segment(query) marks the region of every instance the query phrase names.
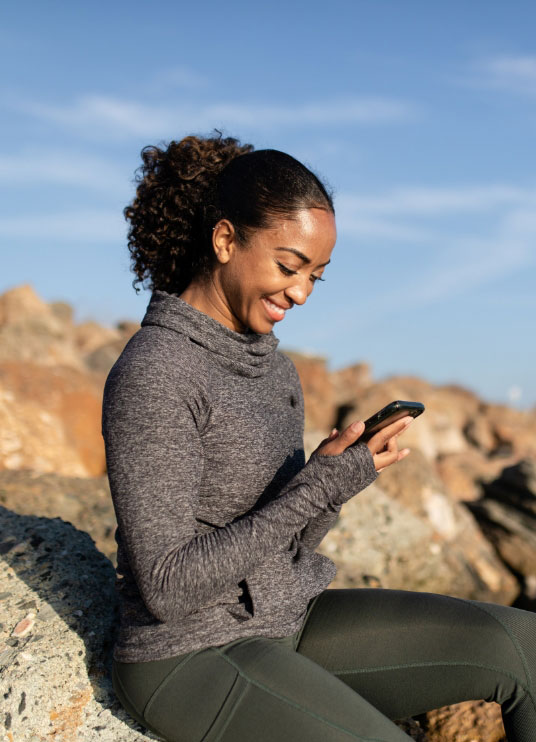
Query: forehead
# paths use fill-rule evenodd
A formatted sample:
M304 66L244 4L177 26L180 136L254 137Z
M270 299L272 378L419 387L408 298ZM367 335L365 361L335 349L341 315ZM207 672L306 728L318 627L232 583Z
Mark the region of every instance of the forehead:
M267 230L262 230L264 246L274 247L284 247L295 248L317 262L327 262L336 241L336 227L333 213L324 209L312 208L299 210L292 218L281 219L276 222ZM326 260L318 260L323 256Z

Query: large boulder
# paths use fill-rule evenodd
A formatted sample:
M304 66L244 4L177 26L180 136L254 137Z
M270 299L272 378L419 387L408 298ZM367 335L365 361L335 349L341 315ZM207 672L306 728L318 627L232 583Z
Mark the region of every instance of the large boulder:
M73 322L71 313L57 309L42 300L28 284L13 288L0 296L0 361L29 361L40 365L51 366L59 364L82 370L83 363L72 341Z
M484 487L484 496L479 500L467 503L490 542L494 545L506 565L520 578L524 589L523 606L536 610L536 459L526 459L515 465L504 469L498 478Z
M446 517L446 525L454 530L445 534L435 528L430 518L421 516L411 508L395 499L374 484L346 503L337 522L323 540L319 549L337 564L338 573L331 587L379 587L441 593L464 598L503 603L510 603L518 593L517 582L497 557L492 549L483 538L469 515L450 511L451 503L444 500L434 502L433 506ZM468 549L472 535L477 542ZM453 534L458 531L459 541Z
M4 615L0 629L0 691L2 699L2 718L7 740L19 742L40 742L58 740L65 742L135 742L156 738L144 730L125 713L114 696L110 679L111 650L117 620L113 565L96 548L90 536L58 518L53 519L16 514L0 506L0 591Z
M105 470L104 447L101 432L102 380L80 370L66 366L41 366L28 361L0 361L0 469L17 469L28 468L43 472L55 472L69 476L94 476L102 474Z
M21 515L34 515L50 518L59 517L72 523L75 527L88 532L94 540L98 550L115 564L117 544L115 540L116 521L111 499L107 476L91 478L66 477L53 473L40 474L29 470L0 470L0 505Z

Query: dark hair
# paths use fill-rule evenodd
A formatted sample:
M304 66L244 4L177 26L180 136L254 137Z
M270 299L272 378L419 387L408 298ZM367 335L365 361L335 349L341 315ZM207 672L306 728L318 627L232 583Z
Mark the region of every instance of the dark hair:
M165 149L154 146L145 147L141 153L143 162L136 174L137 189L135 199L123 212L129 222L128 245L131 256L131 267L137 277L133 282L135 289L141 283L149 288L181 293L196 275L209 273L213 264L212 229L223 217L233 224L239 244L245 244L252 230L270 227L277 218L292 219L297 211L304 208L320 208L334 212L332 198L316 175L294 158L282 152L270 149L254 151L251 145L242 145L235 138L225 138L219 132L214 137L189 136L178 142L172 140Z

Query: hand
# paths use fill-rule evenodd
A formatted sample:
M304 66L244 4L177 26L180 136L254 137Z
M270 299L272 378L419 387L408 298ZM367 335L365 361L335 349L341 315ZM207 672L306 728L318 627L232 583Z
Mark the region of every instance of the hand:
M387 426L374 435L366 444L372 455L377 473L406 457L411 451L407 448L398 451L397 438L407 429L413 420L411 416L407 416ZM341 434L334 428L327 438L323 440L315 451L316 455L339 455L351 445L357 442L365 427L363 421L358 421L351 424Z
M392 423L381 430L372 437L366 444L372 454L376 470L378 473L389 466L405 458L410 452L410 448L405 448L400 451L398 449L397 438L404 433L412 422L414 418L409 415L397 421Z

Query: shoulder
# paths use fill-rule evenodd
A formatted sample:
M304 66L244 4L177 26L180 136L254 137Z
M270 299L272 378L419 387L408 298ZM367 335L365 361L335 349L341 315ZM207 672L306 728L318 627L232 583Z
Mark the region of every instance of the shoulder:
M108 375L105 390L109 391L119 386L139 389L172 389L177 396L204 391L206 386L203 360L193 343L185 336L170 329L157 326L144 326L128 342Z

